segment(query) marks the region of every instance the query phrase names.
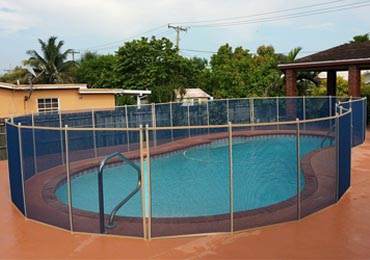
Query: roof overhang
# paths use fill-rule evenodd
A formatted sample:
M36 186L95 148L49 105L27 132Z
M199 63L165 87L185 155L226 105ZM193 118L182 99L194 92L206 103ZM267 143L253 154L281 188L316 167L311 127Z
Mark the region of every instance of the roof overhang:
M121 94L122 90L118 89L79 89L79 94L111 94L116 95Z
M334 60L325 61L305 62L296 62L283 64L279 64L277 68L284 70L288 69L292 69L298 71L321 71L336 70L338 71L343 70L347 70L351 66L356 66L360 69L370 69L370 58L363 58L361 59L356 59Z
M85 84L33 84L32 86L32 90L58 90L79 89L79 90L83 89L87 89L87 85ZM25 84L21 84L19 85L0 82L0 88L12 90L26 90L30 90L31 85Z
M93 89L80 89L79 92L81 94L106 94L125 95L131 95L140 96L147 95L153 93L149 90L133 90L115 89L95 89L91 88Z
M119 89L87 88L87 84L33 84L32 87L32 91L39 90L69 90L73 89L78 90L78 93L82 95L87 94L101 94L122 95L126 94L129 95L142 96L147 95L153 93L149 90L129 90ZM0 88L5 89L20 91L30 91L31 87L30 85L24 85L26 84L19 85L7 83L0 82Z

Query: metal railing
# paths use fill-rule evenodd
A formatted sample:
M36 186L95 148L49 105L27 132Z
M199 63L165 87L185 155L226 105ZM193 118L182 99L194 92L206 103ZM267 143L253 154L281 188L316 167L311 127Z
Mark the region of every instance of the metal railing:
M141 169L134 163L118 152L116 152L104 158L100 164L98 175L98 187L99 201L100 233L105 233L105 227L111 229L115 227L114 219L118 210L126 203L140 190L141 186ZM107 161L114 159L115 158L119 158L124 162L137 171L138 175L137 185L133 191L114 207L110 214L108 224L105 226L104 223L104 215L105 217L104 208L104 200L103 177L103 172L106 165Z

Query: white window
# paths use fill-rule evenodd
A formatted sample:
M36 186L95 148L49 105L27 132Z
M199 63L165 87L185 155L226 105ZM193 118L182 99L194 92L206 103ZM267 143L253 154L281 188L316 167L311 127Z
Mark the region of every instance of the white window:
M59 99L57 98L38 98L37 101L37 110L39 113L46 112L51 112L58 111L59 109Z

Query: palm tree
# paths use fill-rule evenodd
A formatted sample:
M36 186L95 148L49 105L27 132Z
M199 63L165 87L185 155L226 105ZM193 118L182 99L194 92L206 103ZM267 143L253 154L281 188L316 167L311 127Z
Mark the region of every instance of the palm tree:
M319 72L313 72L304 71L302 72L298 72L297 75L297 85L298 95L305 95L309 86L313 84L317 87L320 85L320 81L318 77ZM296 60L297 56L302 49L302 47L296 47L289 52L287 56L283 57L283 61L287 63L290 63ZM284 76L284 83L285 81L285 74Z
M68 55L74 51L72 49L68 49L62 53L62 46L64 45L64 41L57 42L57 37L51 36L46 43L40 39L38 39L41 46L42 55L34 50L28 50L27 54L31 56L28 60L24 62L26 65L30 65L35 71L39 71L40 74L35 81L39 83L45 83L49 84L58 83L72 83L76 67L76 62L67 59Z

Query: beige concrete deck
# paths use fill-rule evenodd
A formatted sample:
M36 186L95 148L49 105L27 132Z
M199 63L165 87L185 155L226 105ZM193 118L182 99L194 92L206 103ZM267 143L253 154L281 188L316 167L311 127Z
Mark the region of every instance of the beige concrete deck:
M281 258L298 259L370 259L370 131L368 131L365 144L352 150L352 186L339 203L300 221L267 228L230 235L213 235L200 237L154 240L148 241L118 237L108 237L86 234L74 234L25 219L12 204L10 200L7 166L7 161L0 161L0 206L1 210L0 225L0 259L85 259L89 258L100 259L251 259Z

